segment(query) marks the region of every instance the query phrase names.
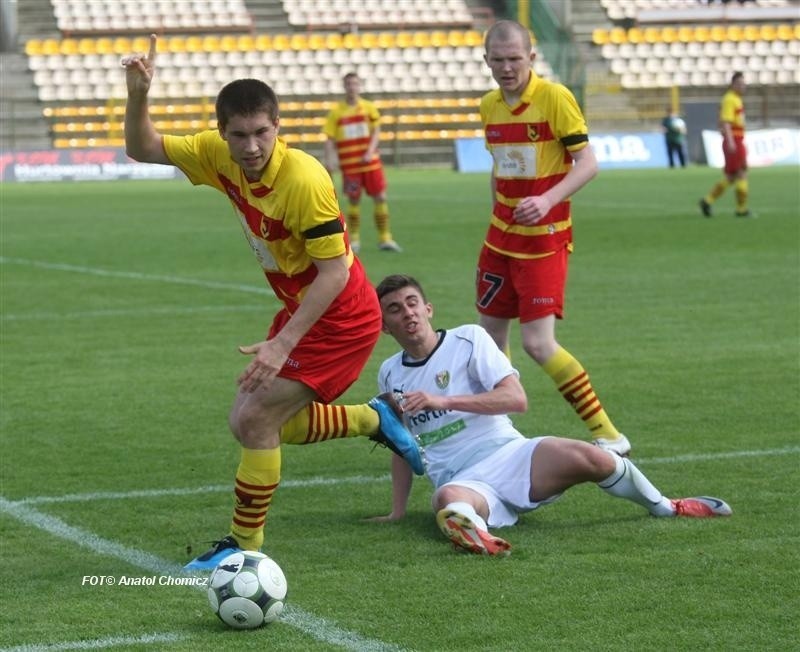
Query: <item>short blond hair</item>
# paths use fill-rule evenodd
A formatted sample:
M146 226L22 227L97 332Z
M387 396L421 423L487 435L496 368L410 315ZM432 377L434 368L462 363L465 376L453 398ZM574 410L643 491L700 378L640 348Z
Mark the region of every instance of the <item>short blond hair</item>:
M531 51L533 46L529 30L517 21L509 20L501 20L494 23L486 33L484 42L486 53L489 49L491 40L495 38L503 40L507 40L515 35L519 35L522 39L523 45L525 45L528 51Z

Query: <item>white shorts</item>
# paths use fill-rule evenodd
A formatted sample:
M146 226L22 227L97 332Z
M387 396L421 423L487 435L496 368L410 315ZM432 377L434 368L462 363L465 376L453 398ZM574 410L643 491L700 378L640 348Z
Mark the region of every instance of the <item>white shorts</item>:
M548 504L559 498L560 494L535 503L530 500L531 480L531 460L536 447L543 437L530 439L519 439L507 443L489 457L459 473L442 486L459 486L469 488L484 497L488 504L489 510L488 527L493 528L513 525L518 521L518 514L534 510L542 505Z

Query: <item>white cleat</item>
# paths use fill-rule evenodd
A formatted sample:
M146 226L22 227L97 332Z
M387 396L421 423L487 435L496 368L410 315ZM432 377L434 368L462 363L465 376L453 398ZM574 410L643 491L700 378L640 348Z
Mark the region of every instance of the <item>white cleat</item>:
M613 439L605 438L594 438L592 443L597 446L605 450L616 454L622 457L626 457L629 456L631 449L631 444L624 434L620 433L618 438Z
M378 246L379 250L399 253L403 252L401 246L393 240L385 240L387 241L380 242Z

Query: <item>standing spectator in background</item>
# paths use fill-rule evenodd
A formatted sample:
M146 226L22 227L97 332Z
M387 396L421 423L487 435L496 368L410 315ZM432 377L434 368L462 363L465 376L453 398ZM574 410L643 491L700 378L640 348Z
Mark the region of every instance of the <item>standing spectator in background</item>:
M745 114L742 96L746 87L743 73L735 72L732 76L730 85L721 100L719 122L724 158L723 179L716 183L708 194L698 202L704 217L712 217L712 205L725 191L729 185L734 184L736 200L735 216L740 217L753 217L748 207L749 189L747 177L747 154L744 140L745 132Z
M331 175L336 167L337 157L342 176L343 190L348 199L346 215L351 247L356 254L360 249L361 195L363 190L372 198L374 205L374 219L378 237L378 248L383 251L401 252L401 248L393 239L389 227L389 214L386 193L387 186L379 151L380 129L380 114L375 104L360 97L361 81L356 73L350 72L343 77L345 100L336 104L328 114L323 131L326 136L324 162L326 168Z
M542 79L531 69L535 58L529 31L518 22L503 20L493 24L485 36L486 61L499 88L489 92L481 99L480 110L487 146L493 158L492 185L493 212L478 262L476 285L480 322L501 349L507 352L511 320L519 319L523 349L544 371L587 426L595 444L624 456L631 448L627 438L618 431L603 408L581 363L555 340L555 321L562 318L569 255L573 248L570 197L597 174L598 165L589 141L587 123L573 95L565 86Z
M663 119L661 125L664 134L669 166L672 169L675 165L675 159L676 157L681 167L686 167L686 156L685 152L686 136L687 129L685 121L681 118L678 112L672 106L668 106L666 115Z

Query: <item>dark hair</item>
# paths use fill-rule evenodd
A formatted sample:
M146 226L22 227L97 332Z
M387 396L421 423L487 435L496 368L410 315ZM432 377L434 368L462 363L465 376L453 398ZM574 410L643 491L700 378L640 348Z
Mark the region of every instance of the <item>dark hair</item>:
M358 80L359 78L358 74L355 72L349 72L343 76L343 82L347 82L350 79L354 79Z
M225 85L218 94L215 107L218 126L224 130L232 116L251 116L262 112L267 114L273 123L278 119L279 110L277 97L271 87L259 80L253 79L239 79Z
M733 84L740 79L744 77L743 72L739 71L735 72L734 72L731 78L731 84Z
M418 290L423 301L427 303L427 299L424 291L418 281L409 275L396 274L387 276L377 285L376 290L379 300L388 294L397 290L407 287L412 287Z

